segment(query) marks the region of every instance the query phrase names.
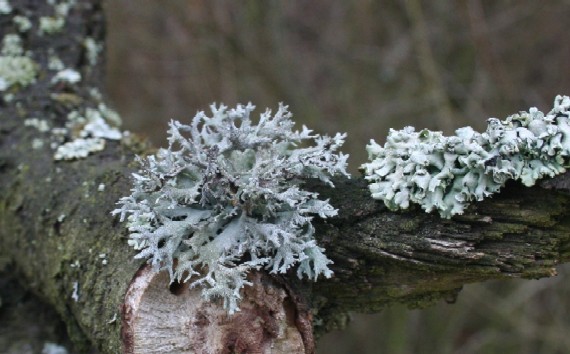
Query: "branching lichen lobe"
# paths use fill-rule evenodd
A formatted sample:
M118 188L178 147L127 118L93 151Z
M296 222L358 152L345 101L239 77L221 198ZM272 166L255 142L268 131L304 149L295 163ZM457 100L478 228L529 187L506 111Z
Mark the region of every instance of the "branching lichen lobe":
M204 298L221 297L230 314L237 310L241 287L248 284L246 277L248 270L264 268L273 273L285 273L291 266L298 265L298 275L316 279L320 274L330 278L332 273L328 267L331 262L316 244L312 219L316 215L325 218L336 215L337 211L326 200L319 200L317 193L301 190L304 178L317 178L332 186L330 176L336 174L346 175L346 155L336 152L345 141L343 133L332 137L315 135L305 127L300 131L293 131L293 122L286 106L281 105L273 116L269 110L262 114L256 126L249 117L255 107L250 104L229 110L224 106L212 106L212 118L200 111L188 126L175 121L170 123L170 148L159 150L157 154L140 160L141 170L134 175L134 185L131 196L120 199L121 208L114 211L127 220L131 234L129 243L140 252L137 257L148 258L155 268L169 270L172 280L183 281L194 279L193 286L202 286ZM300 147L304 142L314 142L316 146Z

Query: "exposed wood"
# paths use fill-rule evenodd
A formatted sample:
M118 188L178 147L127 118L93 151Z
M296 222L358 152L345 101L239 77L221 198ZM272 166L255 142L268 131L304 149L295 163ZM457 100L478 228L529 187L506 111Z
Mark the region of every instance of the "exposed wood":
M137 273L127 291L121 314L123 321L122 336L125 354L170 353L311 353L315 350L312 337L304 339L302 333L296 326L297 322L310 321L310 318L300 318L295 305L284 287L264 273L255 273L250 276L251 286L244 291L244 300L240 305L240 312L230 316L218 303L207 301L201 298L200 290L190 288L187 283L170 285L168 274L153 272L150 267L145 266Z

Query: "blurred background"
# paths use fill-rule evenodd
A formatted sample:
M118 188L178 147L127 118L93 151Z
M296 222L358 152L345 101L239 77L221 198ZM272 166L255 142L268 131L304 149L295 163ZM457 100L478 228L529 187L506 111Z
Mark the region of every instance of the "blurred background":
M289 105L295 120L321 133L349 132L345 151L350 154L351 171L356 174L359 165L366 160L365 146L371 138L383 143L389 129L413 125L451 133L458 127L470 125L481 131L488 117L502 117L535 106L544 111L550 110L555 94L570 94L570 43L568 36L570 1L503 0L499 1L465 0L409 1L245 1L115 0L107 2L108 34L107 88L116 109L122 114L126 128L146 136L157 146L164 146L168 120L175 119L188 122L198 110L207 110L211 102L222 102L230 106L251 101L261 110L275 107L282 101ZM319 353L503 353L570 353L570 268L565 267L557 278L535 281L514 281L466 286L455 305L442 304L425 310L410 310L396 306L376 315L356 315L347 330L326 335L319 342Z

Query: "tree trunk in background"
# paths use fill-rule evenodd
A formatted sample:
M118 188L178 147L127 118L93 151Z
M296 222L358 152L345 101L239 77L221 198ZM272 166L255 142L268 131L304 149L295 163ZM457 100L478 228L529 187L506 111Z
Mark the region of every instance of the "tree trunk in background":
M412 307L425 307L441 299L452 301L463 284L491 279L514 277L537 278L554 275L554 266L569 259L570 175L565 175L532 189L510 183L498 197L473 206L465 216L444 220L416 209L405 213L388 212L379 202L370 199L365 181L360 178L336 180L334 190L315 182L308 183L340 210L338 218L317 224L318 240L334 263L334 278L313 283L298 280L295 276L271 277L264 273L251 274L254 287L244 289L243 312L231 317L222 312L219 305L200 301L198 293L184 284L169 284L164 274L154 274L139 260L133 260L134 251L127 245L127 230L110 213L118 199L129 192L133 157L150 149L133 137L119 142L108 141L104 150L79 160L55 162L50 147L51 135L24 125L24 120L32 117L48 120L51 127L63 127L68 113L105 103L92 89L101 89L102 60L91 62L84 41L87 37L103 42L104 24L100 1L79 0L72 7L61 32L47 35L38 33L40 16L53 16L54 8L48 4L11 0L12 13L0 15L0 34L19 33L12 20L17 14L31 19L32 29L21 35L24 46L38 66L36 82L26 87L11 89L12 98L2 100L0 111L0 250L24 285L52 305L65 322L70 337L82 349L93 343L102 353L226 352L270 352L272 347L280 352L314 352L313 330L318 334L345 325L347 311L375 312L394 303L404 303ZM52 84L54 73L49 67L49 58L55 52L65 66L81 73L81 82L73 84ZM36 148L41 141L47 148Z

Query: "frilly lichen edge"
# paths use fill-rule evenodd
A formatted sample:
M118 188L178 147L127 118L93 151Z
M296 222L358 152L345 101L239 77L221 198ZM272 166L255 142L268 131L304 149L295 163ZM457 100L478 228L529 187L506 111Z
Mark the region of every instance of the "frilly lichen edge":
M485 132L479 133L468 127L458 129L455 136L446 137L440 132L435 132L425 129L418 132L412 127L406 127L402 130L390 130L384 147L372 140L367 147L370 161L362 166L372 197L383 201L390 210L408 209L411 203L419 204L426 212L437 210L443 219L462 214L472 201L480 201L499 191L508 180L520 181L526 186L532 186L542 177L552 177L564 172L570 151L570 97L560 95L555 98L553 110L545 114L533 107L528 111L511 115L504 120L490 118Z

